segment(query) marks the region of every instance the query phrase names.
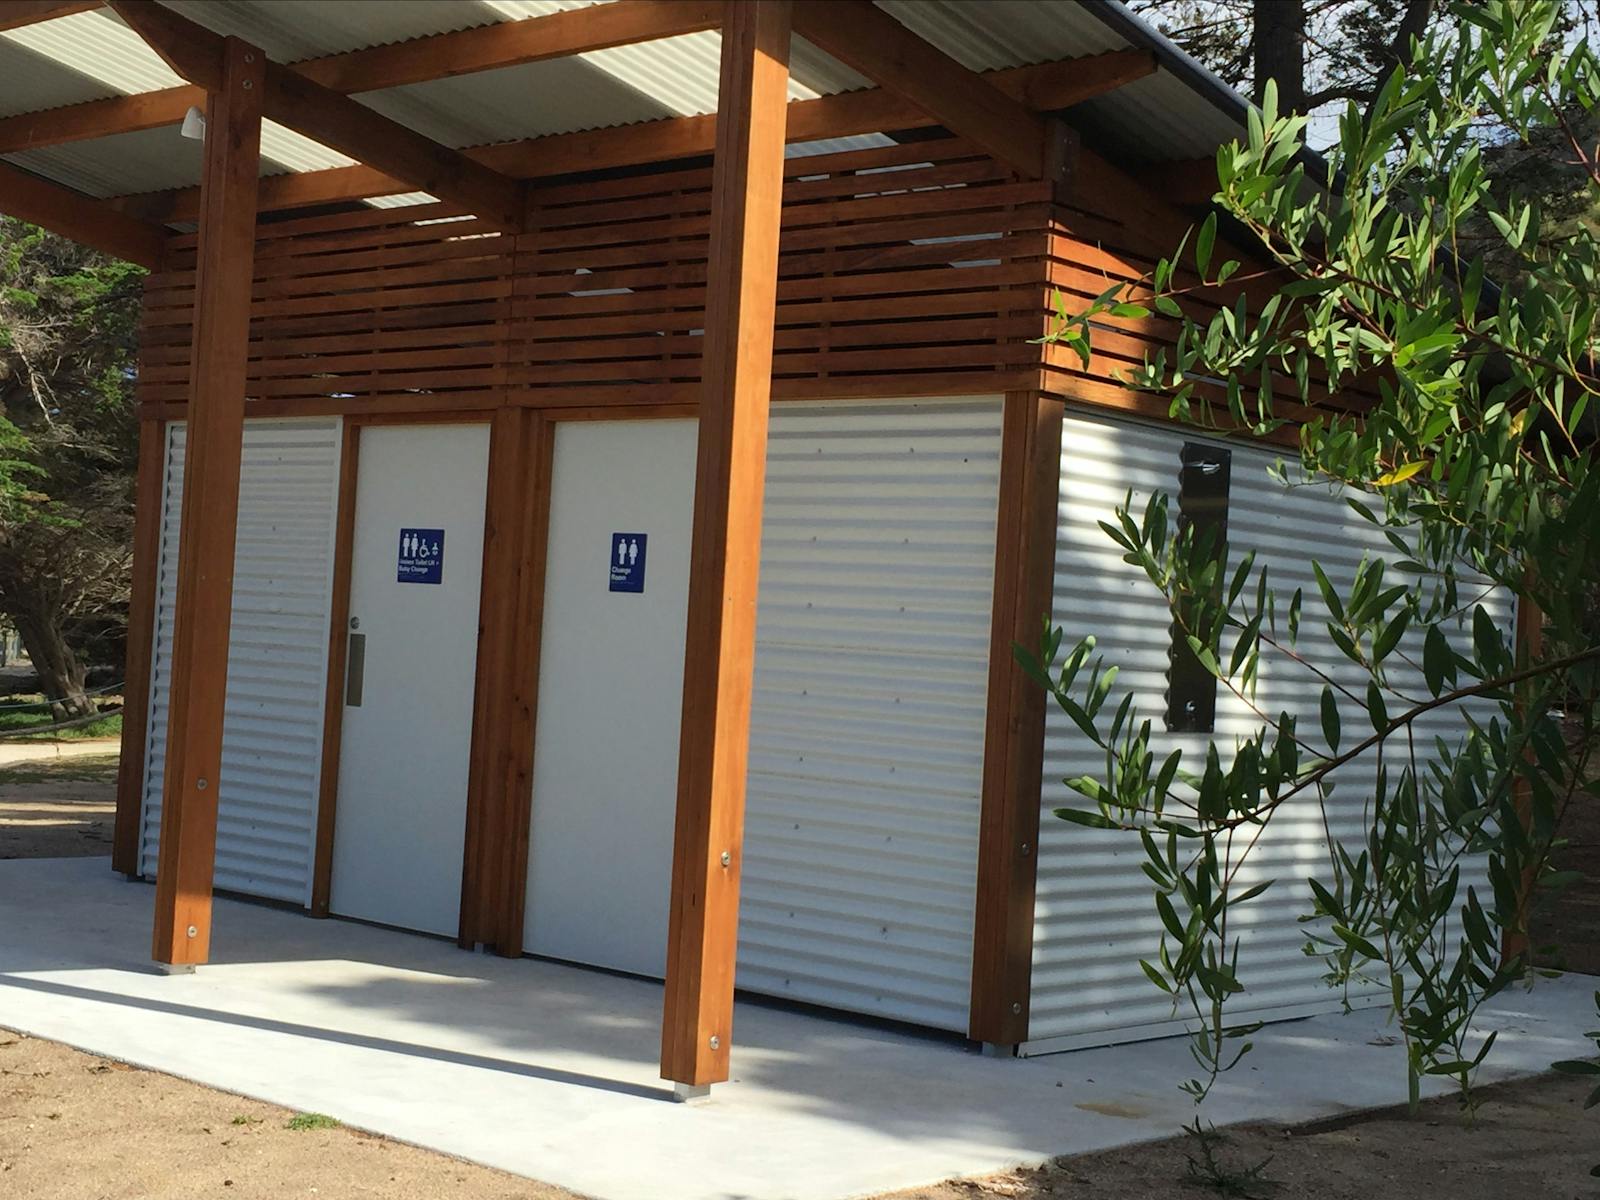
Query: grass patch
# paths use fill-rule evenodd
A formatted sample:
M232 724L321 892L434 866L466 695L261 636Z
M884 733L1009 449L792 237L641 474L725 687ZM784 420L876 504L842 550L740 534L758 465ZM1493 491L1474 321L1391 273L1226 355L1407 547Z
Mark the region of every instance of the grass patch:
M55 719L42 694L10 696L0 703L0 733L14 734L36 727L48 727ZM121 733L122 716L117 712L94 722L68 729L44 732L35 737L9 738L5 740L35 741L40 740L79 740L117 736ZM103 703L110 701L120 703L120 697L102 696L95 698Z
M341 1124L338 1120L324 1114L309 1112L301 1112L293 1115L286 1123L286 1128L295 1131L306 1131L338 1128Z
M234 1116L229 1123L235 1126L248 1126L262 1123L262 1119L242 1114Z

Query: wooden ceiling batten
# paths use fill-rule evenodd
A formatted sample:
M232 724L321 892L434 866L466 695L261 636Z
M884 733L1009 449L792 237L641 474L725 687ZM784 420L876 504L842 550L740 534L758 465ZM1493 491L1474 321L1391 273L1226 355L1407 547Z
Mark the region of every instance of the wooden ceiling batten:
M623 126L551 135L467 150L462 153L512 176L530 179L710 154L715 140L715 114L669 118ZM1033 66L999 70L981 76L1013 99L1039 111L1067 108L1154 73L1157 61L1148 50L1121 50ZM939 121L915 105L886 89L877 88L789 103L786 139L796 142L882 131L931 127ZM271 177L261 180L259 202L263 211L362 199L407 190L404 182L367 165ZM122 196L114 202L130 213L158 222L192 221L197 210L197 188Z
M517 229L521 224L524 192L521 183L430 139L289 68L268 61L261 105L266 116L331 148L388 173L414 187L465 206L501 229ZM224 38L151 0L111 0L113 9L181 76L212 93L221 85Z
M343 95L414 84L701 31L715 26L722 12L716 0L615 0L610 4L425 36L401 42L327 55L289 64L295 72ZM182 86L130 96L91 101L0 119L0 154L179 123L190 106L204 105L204 89ZM49 6L69 10L97 7L99 3ZM0 29L6 28L6 7L0 2Z

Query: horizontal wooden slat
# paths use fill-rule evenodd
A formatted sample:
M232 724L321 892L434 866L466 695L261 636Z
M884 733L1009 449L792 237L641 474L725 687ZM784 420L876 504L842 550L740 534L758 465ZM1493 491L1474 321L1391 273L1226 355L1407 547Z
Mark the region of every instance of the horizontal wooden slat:
M694 405L701 368L709 229L710 170L695 166L647 175L539 188L527 232L497 237L450 205L312 215L262 225L254 288L248 374L251 412L407 413L520 405L600 409L641 404ZM1147 228L1150 201L1132 205L1115 176L1066 190L1018 180L957 137L787 161L776 312L774 394L780 398L879 396L1043 389L1085 403L1162 416L1165 401L1132 393L1121 381L1144 357L1176 338L1177 323L1161 316L1099 320L1088 365L1064 348L1036 344L1051 322L1051 290L1085 303L1116 281L1137 289L1165 248L1165 227ZM146 413L168 413L183 401L190 351L194 239L172 238L164 270L147 280L140 390ZM1235 291L1197 286L1180 301L1190 318L1207 321ZM1313 393L1328 406L1359 406L1361 399Z

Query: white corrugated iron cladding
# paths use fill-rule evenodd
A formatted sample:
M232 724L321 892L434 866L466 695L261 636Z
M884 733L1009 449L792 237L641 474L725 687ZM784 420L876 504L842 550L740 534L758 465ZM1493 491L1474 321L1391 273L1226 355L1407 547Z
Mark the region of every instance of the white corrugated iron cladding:
M1177 1033L1184 1015L1144 977L1138 959L1154 957L1161 933L1138 839L1070 824L1052 816L1054 808L1086 806L1061 780L1082 775L1104 778L1104 755L1054 705L1047 718L1030 1022L1030 1050L1061 1049ZM1154 490L1176 495L1182 444L1200 439L1187 431L1069 414L1063 435L1054 617L1070 643L1091 633L1105 662L1121 669L1116 687L1133 691L1139 710L1161 730L1171 642L1170 615L1160 594L1099 527L1130 492L1136 514ZM1364 692L1366 676L1342 655L1322 630L1311 561L1319 561L1333 584L1346 594L1363 554L1390 560L1394 550L1326 484L1287 487L1268 472L1282 456L1263 449L1233 443L1227 532L1234 557L1254 548L1285 604L1297 588L1307 595L1299 651L1330 677ZM1304 954L1308 931L1296 919L1312 909L1307 875L1325 876L1328 867L1321 809L1311 798L1275 815L1240 877L1244 887L1269 877L1280 882L1230 918L1242 941L1240 976L1248 989L1231 1007L1236 1016L1269 1020L1337 1009L1346 997L1326 987L1321 960ZM1265 653L1256 701L1265 712L1294 712L1305 728L1317 729L1321 684L1308 670ZM1358 759L1341 772L1329 804L1330 830L1348 844L1362 838L1371 783L1370 767ZM1253 733L1261 723L1242 701L1219 688L1214 737L1221 743ZM1420 726L1418 742L1429 757L1435 735L1454 744L1465 730L1460 714L1440 709ZM1159 734L1153 746L1159 756L1180 748L1191 763L1201 759L1212 734ZM1499 590L1483 599L1498 625L1509 627L1513 600ZM1408 635L1400 649L1420 663L1421 634ZM1346 705L1341 720L1351 730L1365 723L1365 714ZM1355 1005L1375 1000L1376 989L1357 986L1347 997Z
M995 399L779 406L770 423L741 905L738 983L751 990L951 1030L967 1028L999 476L1001 404Z
M320 770L342 423L331 420L250 420L244 434L218 817L215 884L219 889L309 905ZM160 834L186 428L178 422L169 426L158 558L151 682L143 787L140 874L154 878Z

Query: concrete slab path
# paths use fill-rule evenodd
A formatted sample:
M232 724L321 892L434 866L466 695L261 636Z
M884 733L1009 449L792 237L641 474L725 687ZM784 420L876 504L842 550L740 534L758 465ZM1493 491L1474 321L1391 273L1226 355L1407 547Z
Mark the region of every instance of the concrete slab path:
M656 984L553 964L469 954L441 941L239 902L217 901L213 942L218 960L191 976L158 976L147 959L153 889L112 876L102 860L0 861L0 1025L296 1109L329 1113L348 1124L610 1200L836 1200L1170 1135L1194 1115L1177 1085L1193 1067L1182 1039L1021 1060L986 1059L957 1043L748 1003L738 1008L732 1079L704 1105L674 1105L656 1073L660 990ZM1286 1023L1262 1031L1250 1059L1220 1085L1204 1116L1218 1125L1247 1119L1304 1120L1404 1098L1404 1059L1371 1012ZM1579 1034L1593 1025L1593 979L1572 976L1500 1000L1489 1024L1501 1031L1489 1078L1534 1071L1587 1049Z

